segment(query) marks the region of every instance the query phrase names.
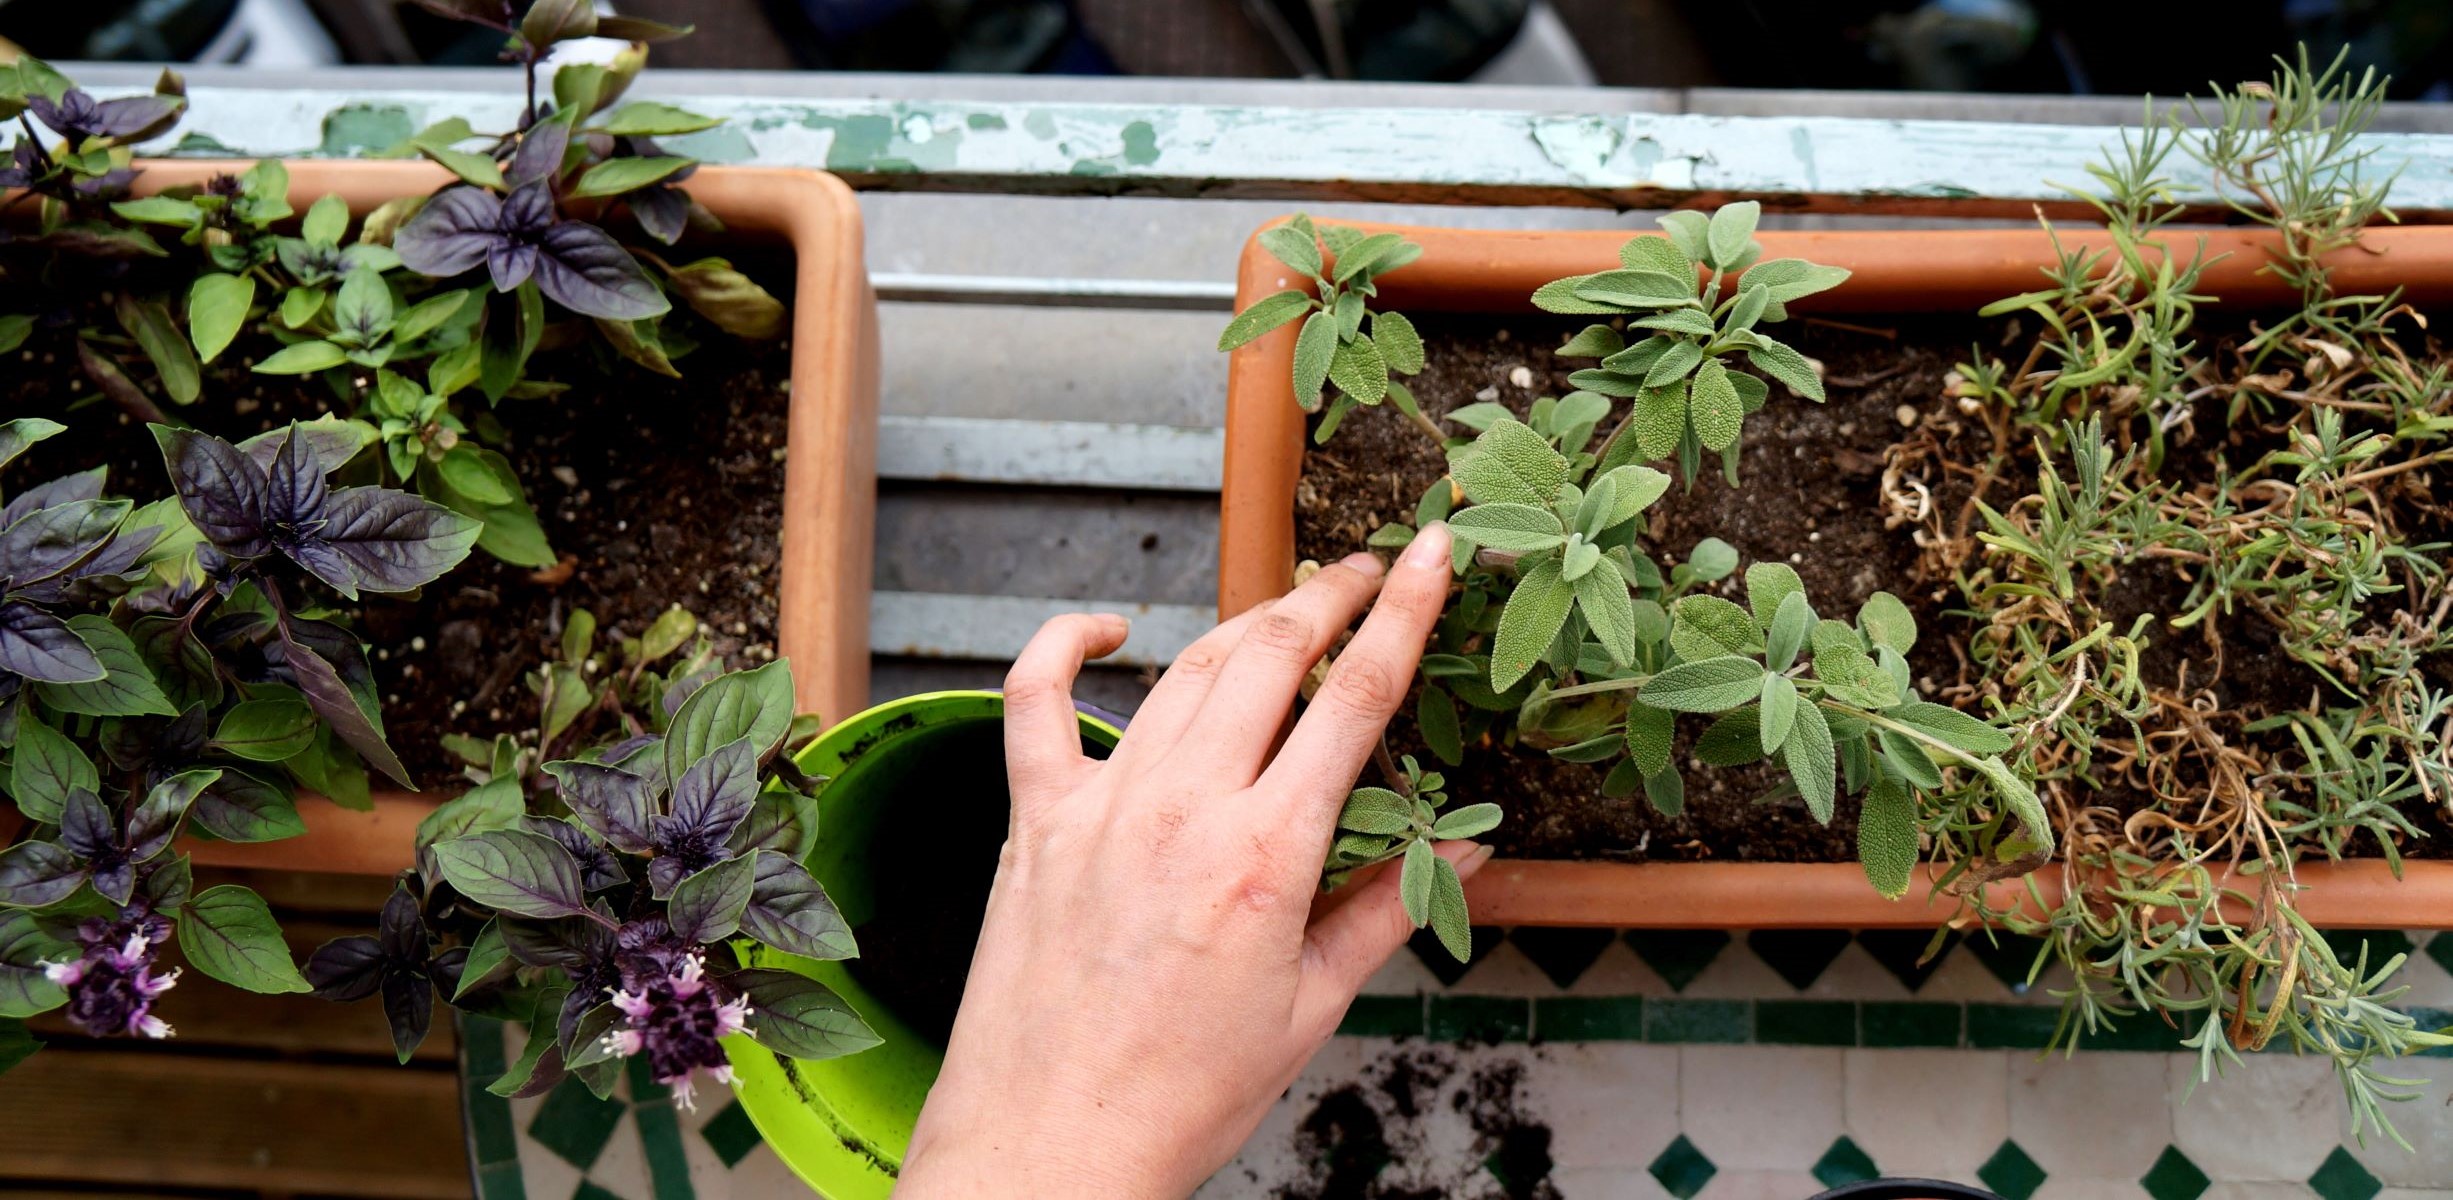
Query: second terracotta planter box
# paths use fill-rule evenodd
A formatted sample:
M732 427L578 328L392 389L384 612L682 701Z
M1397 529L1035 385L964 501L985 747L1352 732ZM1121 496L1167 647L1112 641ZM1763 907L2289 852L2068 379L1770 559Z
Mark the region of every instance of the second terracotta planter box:
M703 166L684 186L727 225L727 238L788 246L796 262L793 291L784 298L791 312L790 387L776 651L792 662L799 708L839 720L868 705L868 619L874 522L878 339L875 302L864 265L862 221L855 197L838 179L815 171ZM426 812L451 794L377 790L372 812L354 812L302 797L305 836L265 843L194 842L187 847L200 865L388 875L411 865L414 829ZM339 194L359 216L392 198L428 194L451 180L439 167L417 162L289 161L292 205L301 211L321 195ZM141 162L140 192L196 183L250 164L203 160Z
M1477 924L1683 928L1870 928L1931 926L1951 918L1958 906L1923 884L1897 903L1881 898L1855 863L1621 863L1497 859L1466 886ZM1307 441L1305 416L1296 403L1290 376L1297 328L1291 324L1234 352L1230 363L1221 529L1219 609L1222 620L1286 591L1295 565L1294 501ZM1847 284L1795 305L1796 312L1969 313L1991 300L2044 286L2039 270L2053 261L2053 245L2041 230L1770 232L1759 234L1767 258L1798 257L1851 270ZM1378 303L1395 310L1519 315L1534 312L1531 293L1554 279L1618 267L1617 250L1634 231L1475 231L1354 223L1365 232L1401 232L1424 248L1421 259L1381 279ZM2300 912L2321 928L2453 928L2453 861L2408 861L2398 881L2382 860L2300 864ZM2404 228L2373 230L2335 266L2335 280L2346 294L2400 289L2418 304L2453 300L2453 230ZM2206 234L2210 264L2199 288L2239 307L2297 298L2262 269L2268 236L2229 230ZM1236 308L1304 282L1252 240L1239 265ZM1995 885L1991 898L2002 907L2021 903L2030 881L2049 905L2062 891L2058 866Z

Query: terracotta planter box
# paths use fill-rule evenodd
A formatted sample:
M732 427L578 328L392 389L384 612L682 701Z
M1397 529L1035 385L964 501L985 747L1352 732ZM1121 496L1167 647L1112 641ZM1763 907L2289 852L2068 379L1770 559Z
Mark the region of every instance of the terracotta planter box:
M872 573L878 345L874 296L864 267L862 219L852 191L829 174L790 169L701 167L685 187L744 241L788 245L795 257L790 358L791 384L777 626L778 655L792 660L799 707L839 720L868 706L868 605ZM416 822L450 794L377 790L372 812L353 812L301 796L305 836L257 844L191 841L183 845L201 865L386 875L410 867ZM324 194L340 194L358 216L394 197L429 193L452 179L441 168L421 162L292 161L288 163L293 206L301 211ZM247 162L157 160L140 163L139 192L201 182L217 173L245 169Z
M1930 927L1951 917L1956 901L1933 897L1929 878L1899 902L1882 899L1855 863L1617 863L1498 859L1466 885L1477 924L1634 927ZM1231 357L1220 534L1219 609L1222 619L1285 592L1294 566L1294 497L1309 439L1290 381L1297 326L1290 324L1236 351ZM1992 300L2042 286L2039 268L2053 261L2051 244L2041 229L1901 232L1763 232L1766 258L1795 257L1849 268L1852 278L1832 291L1795 303L1792 312L1970 312ZM1358 223L1365 232L1399 231L1424 247L1420 260L1379 280L1381 300L1391 309L1516 315L1536 312L1529 299L1538 286L1565 276L1617 268L1617 250L1634 231L1472 231ZM2302 864L2300 911L2318 926L2348 928L2453 928L2453 861L2407 861L2398 881L2382 860ZM2417 303L2453 301L2453 229L2387 228L2339 256L2335 277L2348 294L2401 288ZM2207 233L2208 255L2229 254L2204 270L2201 288L2235 308L2290 300L2295 294L2260 269L2270 238L2250 230ZM1252 240L1240 259L1236 308L1303 282ZM2055 865L2030 876L2049 903L2062 894L2061 868ZM2022 900L2023 881L2002 881L1991 896L2004 907ZM2084 231L2064 230L2072 245L2084 240Z

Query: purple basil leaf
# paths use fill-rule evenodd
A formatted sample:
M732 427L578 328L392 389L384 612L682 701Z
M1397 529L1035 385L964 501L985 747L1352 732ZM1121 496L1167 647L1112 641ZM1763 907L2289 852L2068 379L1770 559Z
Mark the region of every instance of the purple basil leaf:
M319 420L308 422L293 422L285 428L260 434L238 443L238 448L252 461L269 472L288 441L294 438L303 443L320 473L327 475L343 466L364 446L367 435L362 427L352 422Z
M52 842L27 841L0 852L0 904L13 907L40 908L68 898L86 881L87 871L84 862L67 848Z
M133 506L128 500L85 499L36 510L0 529L0 577L20 587L64 573L102 547Z
M587 911L578 865L559 843L534 833L504 828L437 843L432 849L444 875L454 888L473 903L509 914L545 918L579 915Z
M535 1064L529 1079L510 1095L509 1099L527 1099L547 1094L560 1085L570 1074L564 1066L559 1045L548 1045ZM544 1035L541 1030L532 1030L531 1037Z
M723 844L751 810L759 788L757 752L747 736L713 750L686 769L673 786L672 817L677 833L714 845Z
M814 843L818 816L816 802L799 793L769 788L759 793L748 816L727 839L728 848L736 855L751 855L762 849L775 851L797 861L805 843ZM789 761L779 757L778 766Z
M584 918L565 918L548 921L503 916L496 918L496 926L510 955L522 964L543 968L576 969L591 960L584 942L576 941L581 927L597 928Z
M670 304L631 254L599 228L579 221L563 221L544 231L536 243L540 252L534 271L541 292L577 314L614 320L636 320L669 312Z
M713 864L681 880L671 891L666 918L675 934L694 945L730 938L740 927L742 912L751 899L757 863L755 859L735 858Z
M143 131L177 114L185 105L179 96L144 95L99 102L82 89L72 88L55 101L38 93L25 97L28 108L47 126L66 138L123 137Z
M546 120L531 126L523 135L519 145L503 174L506 185L512 189L515 204L520 193L533 185L544 187L559 177L570 141L571 130L566 120ZM550 194L546 202L550 209Z
M426 973L438 990L448 997L457 993L471 948L464 945L450 948L436 954L427 962Z
M766 851L756 853L753 892L740 920L740 931L768 946L792 955L828 960L856 957L859 951L851 928L816 879L799 863L780 853Z
M427 1035L431 1022L433 999L433 986L422 972L393 967L385 973L382 984L382 1000L399 1062L406 1063Z
M689 215L689 199L680 189L660 183L628 194L624 199L642 230L658 241L670 245L676 242L686 229Z
M114 815L95 792L81 788L69 793L63 804L60 820L60 842L79 856L90 860L114 854L120 847L119 829Z
M281 525L302 525L317 519L329 493L321 464L293 426L280 440L280 447L267 467L267 515L270 523Z
M116 858L93 865L87 881L97 895L117 906L124 907L129 904L135 889L135 865L124 858Z
M591 893L628 883L629 879L614 856L578 826L562 819L530 816L522 819L521 828L553 838L580 864L582 889Z
M483 522L408 493L377 487L354 487L332 490L323 509L323 525L300 539L330 549L348 568L353 586L344 587L318 570L318 576L353 600L358 589L385 594L413 590L441 576L467 556L483 527ZM316 569L293 550L292 557Z
M663 855L649 860L648 869L652 895L660 898L669 896L677 885L691 873L690 865L681 858L670 855Z
M298 814L294 795L285 787L225 766L217 779L197 796L189 815L191 823L222 840L245 843L276 840L305 833L305 827Z
M313 952L305 965L304 973L319 998L335 1001L355 1001L373 994L384 980L386 959L380 943L373 937L358 935L329 940Z
M108 467L97 467L92 469L63 476L30 487L10 498L4 506L0 506L0 529L5 529L33 510L83 500L100 499L107 476Z
M130 814L127 822L126 853L130 862L146 862L166 849L201 792L218 778L217 769L185 771L155 784Z
M489 247L485 259L491 281L498 292L511 292L530 279L535 271L540 255L536 246L507 240Z
M103 679L107 673L101 661L64 621L22 602L0 602L0 670L38 681L56 683L82 683Z
M145 95L120 98L102 102L97 107L100 120L93 132L116 138L125 137L143 132L180 112L185 106L184 100L176 96Z
M159 527L146 527L130 531L124 530L114 536L107 544L63 575L50 581L50 585L61 585L74 580L126 577L136 573L139 561L165 531Z
M457 185L440 191L395 232L393 248L408 268L427 277L446 278L472 269L485 260L488 250L505 239L501 232L502 202L490 192L475 186Z
M209 434L157 425L152 427L183 510L198 533L234 558L258 558L272 548L264 533L267 498L267 474L231 444Z
M574 987L566 998L556 1021L557 1045L564 1053L567 1060L577 1045L575 1039L582 1024L589 1014L600 1008L611 1010L602 990Z
M367 712L338 669L317 648L313 640L332 641L324 635L323 623L285 617L280 625L281 651L290 675L310 708L367 763L405 788L416 790L405 767L389 746L373 716ZM361 673L365 671L362 648L344 657Z
M416 966L424 963L428 957L428 937L416 897L403 882L397 885L380 912L378 942L388 963L395 968Z
M652 781L632 773L601 764L574 760L545 764L545 772L556 780L562 798L583 823L614 847L626 853L643 854L650 849L648 826L652 813L655 789Z

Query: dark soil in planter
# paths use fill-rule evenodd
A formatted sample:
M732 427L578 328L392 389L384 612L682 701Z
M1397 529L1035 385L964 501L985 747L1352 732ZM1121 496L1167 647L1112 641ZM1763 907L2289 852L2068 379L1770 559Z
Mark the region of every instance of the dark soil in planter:
M1912 607L1924 633L1910 659L1921 691L1934 698L1969 670L1953 648L1972 629L1953 581L1928 577L1908 529L1885 529L1879 488L1890 448L1934 429L1958 430L1949 450L1957 462L1980 463L1992 446L1981 422L1963 421L1945 392L1945 376L1975 348L2014 360L2028 342L2009 323L1924 315L1794 323L1780 336L1825 365L1829 402L1814 405L1777 386L1767 408L1748 419L1737 488L1723 481L1714 455L1691 488L1681 483L1650 510L1643 544L1666 568L1708 535L1728 541L1746 563L1783 560L1797 568L1819 613L1847 618L1875 590L1891 590ZM1756 804L1783 776L1770 764L1734 769L1688 767L1686 812L1674 819L1660 815L1641 797L1601 798L1597 768L1554 760L1536 750L1468 746L1464 765L1441 768L1460 802L1499 802L1508 819L1484 839L1512 858L1853 861L1856 804L1844 801L1831 825L1817 824L1798 801ZM1351 415L1326 446L1308 445L1294 504L1297 558L1327 562L1354 552L1381 523L1411 522L1418 498L1445 470L1444 458L1418 428L1391 410ZM1536 397L1569 393L1568 375L1591 361L1559 359L1551 352L1591 318L1432 316L1418 318L1429 362L1409 383L1425 412L1435 416L1477 401L1497 401L1522 414ZM2252 617L2225 626L2225 670L2218 688L2226 706L2261 715L2306 707L2316 677L2276 650L2272 631ZM2175 570L2159 563L2126 572L2113 599L2136 612L2177 613L2188 583ZM2167 684L2185 667L2202 683L2206 647L2193 635L2158 629L2144 664L2148 679ZM2222 419L2199 422L2201 444L2172 453L2166 479L2210 479ZM2434 805L2407 813L2430 836L2402 848L2406 856L2453 854L2453 826ZM1391 730L1394 748L1433 763L1414 729L1409 702ZM1937 510L1956 514L1973 488L1964 473L1938 480ZM2033 478L2004 479L1988 495L1997 507L2032 489ZM2096 801L2128 810L2145 798L2105 793ZM1705 723L1681 721L1681 762L1686 744ZM2014 460L2016 470L2033 471L2031 456ZM1720 585L1727 595L1741 588L1735 576Z
M367 597L356 617L383 689L387 737L422 788L452 789L459 772L437 741L446 732L484 737L535 728L537 703L522 678L549 656L568 613L581 606L595 613L602 639L637 633L675 602L695 612L728 667L751 667L773 657L788 406L789 340L747 343L711 333L697 351L678 359L679 380L600 360L592 347L537 355L529 377L570 382L571 389L552 399L506 400L494 412L510 436L504 448L567 571L509 566L479 551L415 598ZM75 368L75 344L66 329L37 329L0 384L0 414L52 416L71 430L36 447L0 476L7 491L95 464L111 466L112 492L145 502L168 492L154 439L106 404L62 411L91 388ZM245 365L271 348L251 336L208 367L203 400L171 414L234 441L341 407L319 379L255 375ZM789 302L790 258L770 254L738 263ZM84 323L116 329L105 305ZM484 408L473 393L462 401L464 413Z

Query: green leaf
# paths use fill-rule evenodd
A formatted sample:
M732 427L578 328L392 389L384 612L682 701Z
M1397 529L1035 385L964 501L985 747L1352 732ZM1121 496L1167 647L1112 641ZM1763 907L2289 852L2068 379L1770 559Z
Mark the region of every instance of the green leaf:
M1613 569L1590 570L1573 580L1577 605L1593 635L1602 645L1614 664L1623 667L1636 662L1637 643L1633 602L1623 576Z
M1315 311L1306 319L1299 333L1294 356L1292 376L1297 403L1306 412L1319 411L1322 393L1339 346L1336 317L1325 311Z
M464 444L447 451L436 465L437 471L454 490L480 505L489 506L508 504L516 498L493 473L475 448Z
M1708 232L1710 217L1705 213L1689 210L1680 210L1665 213L1656 219L1656 223L1666 231L1667 239L1692 263L1704 262L1709 258Z
M1768 289L1752 285L1751 275L1747 285L1739 293L1737 301L1731 306L1724 318L1722 328L1732 332L1749 330L1761 320L1771 302Z
M1759 344L1748 349L1746 355L1749 362L1786 386L1793 392L1812 401L1821 402L1826 398L1823 382L1814 364L1801 353L1782 343L1757 335Z
M37 822L59 824L68 796L75 791L100 792L99 777L90 758L72 740L44 723L34 712L19 707L16 737L6 784L21 813Z
M1442 814L1433 826L1432 836L1444 840L1470 838L1495 828L1503 818L1502 808L1497 804L1481 803L1456 808Z
M67 625L103 664L106 674L102 680L70 684L36 683L36 693L48 707L65 712L96 716L177 715L178 711L163 693L130 637L100 614L84 613L67 618Z
M295 343L256 363L253 370L258 373L284 375L308 374L341 365L347 361L347 356L340 346L319 340Z
M579 197L607 197L621 195L660 182L694 163L692 159L680 156L660 156L612 158L596 164L585 171L569 191L571 195Z
M1622 265L1628 269L1657 272L1680 278L1693 279L1697 273L1694 259L1672 238L1664 236L1640 235L1621 245L1619 256Z
M1662 271L1621 269L1582 277L1573 289L1573 295L1582 300L1639 309L1656 309L1690 304L1696 296L1696 281L1691 273L1684 276Z
M1717 268L1727 270L1737 265L1747 252L1760 216L1761 203L1754 201L1742 201L1724 205L1715 211L1709 219L1707 237L1710 262Z
M421 338L447 321L471 298L471 290L460 289L440 293L421 301L399 314L392 324L391 335L396 342L405 343Z
M333 300L333 321L339 330L335 337L345 334L361 338L361 345L369 345L389 331L394 318L394 300L389 286L378 272L359 270L345 276ZM258 371L267 369L260 365Z
M1835 749L1828 724L1817 704L1801 703L1796 706L1795 719L1780 749L1780 759L1817 822L1829 823L1834 813L1836 781Z
M483 523L476 546L499 560L519 566L546 567L558 561L507 459L496 451L480 449L471 452L492 476L499 491L512 495L510 503L490 506L459 492L441 472L439 463L424 463L418 467L419 492ZM454 452L470 449L465 441Z
M259 762L278 762L298 754L314 742L319 725L313 710L300 699L286 696L245 700L224 713L213 737L214 748L244 759Z
M1997 796L2020 822L2030 842L2034 843L2038 853L2050 855L2055 841L2047 813L2032 786L1999 758L1985 757L1974 760L1976 769L1987 778Z
M1600 530L1605 531L1629 521L1647 509L1667 493L1672 481L1666 473L1644 466L1625 465L1611 468L1595 482L1608 481L1613 484L1611 508L1601 521Z
M1762 678L1761 705L1758 729L1761 749L1767 754L1777 751L1785 741L1792 729L1799 704L1797 689L1792 681L1784 675L1767 672Z
M1740 279L1746 289L1763 288L1771 302L1781 304L1836 287L1850 277L1851 272L1845 268L1815 264L1801 259L1786 258L1762 261L1749 267Z
M1943 783L1941 772L1935 762L1915 740L1908 735L1886 728L1877 728L1873 732L1890 764L1910 783L1918 788L1939 789Z
M1320 275L1322 267L1318 238L1313 230L1296 226L1290 222L1280 224L1263 231L1258 239L1263 248L1287 267L1307 276Z
M1673 746L1675 713L1640 702L1634 702L1629 705L1626 728L1626 746L1631 759L1642 776L1649 777L1667 768L1671 760Z
M1762 689L1763 667L1753 660L1735 654L1675 664L1655 675L1638 690L1638 697L1648 706L1678 712L1721 712L1759 699Z
M212 273L199 276L191 286L186 303L190 332L196 352L203 362L211 362L228 346L242 327L252 305L257 284L252 276Z
M1460 877L1452 863L1434 855L1432 888L1428 900L1428 918L1441 945L1460 963L1470 962L1472 947L1470 923Z
M1714 595L1696 594L1680 598L1671 608L1673 622L1669 639L1672 647L1683 659L1698 660L1727 655L1750 655L1763 650L1761 637L1750 615L1735 603Z
M1765 662L1773 671L1785 671L1795 662L1813 627L1816 619L1803 591L1791 591L1783 598L1766 634Z
M527 1087L547 1052L556 1048L553 1021L541 1017L532 1026L523 1046L521 1055L498 1077L486 1085L486 1092L499 1097L512 1098ZM568 999L569 987L546 989L538 1001L539 1012L559 1012Z
M1349 796L1342 809L1338 822L1339 828L1354 832L1376 835L1395 835L1409 833L1414 829L1414 803L1406 797L1389 788L1357 787Z
M1409 844L1402 859L1399 885L1402 904L1409 919L1417 929L1428 923L1433 882L1434 863L1439 861L1428 839L1416 839Z
M416 147L418 152L451 172L465 183L495 191L502 190L506 185L498 163L486 154L453 149L446 146L420 143Z
M1452 530L1477 546L1506 552L1529 553L1559 547L1565 543L1565 534L1558 516L1548 508L1526 503L1501 502L1475 505L1454 513L1449 520Z
M790 726L794 710L793 682L788 660L778 659L754 670L729 673L718 677L691 694L674 717L664 742L667 778L677 780L694 763L711 751L746 736L760 761L777 746Z
M1885 774L1874 781L1863 802L1858 829L1858 856L1871 884L1885 897L1896 900L1906 894L1920 853L1914 799L1906 786Z
M1860 607L1857 623L1874 646L1888 648L1904 655L1914 646L1918 632L1914 616L1898 597L1887 591L1877 591Z
M200 369L195 352L162 303L152 300L140 300L124 290L114 299L114 313L122 327L135 339L155 368L164 391L173 402L183 405L193 403L200 393Z
M789 971L755 969L737 973L731 980L749 1000L752 1012L747 1033L763 1048L788 1057L805 1060L819 1060L853 1054L879 1044L881 1040L840 996L816 981Z
M1748 567L1745 572L1745 584L1749 609L1756 623L1766 630L1772 627L1779 611L1790 595L1804 593L1803 583L1796 571L1784 562L1760 562Z
M33 327L33 317L25 314L0 314L0 354L6 354L14 351L25 342Z
M1440 762L1452 766L1462 764L1463 748L1460 717L1454 700L1444 689L1426 684L1421 690L1416 705L1417 726L1426 746Z
M1621 334L1606 323L1589 325L1554 352L1561 357L1592 357L1605 358L1624 349L1626 345Z
M1388 383L1388 369L1375 343L1368 339L1358 338L1338 345L1332 356L1330 378L1345 394L1366 405L1376 404L1385 397Z
M547 919L585 914L586 910L577 861L559 843L545 836L516 829L498 829L436 843L432 849L447 881L471 902L510 914Z
M1913 701L1885 711L1885 716L1925 733L1950 746L1974 755L2005 753L2012 748L2013 740L2010 735L1975 717L1943 705L1922 701Z
M1358 278L1371 278L1409 263L1420 255L1420 248L1411 244L1400 234L1385 232L1371 235L1338 253L1332 276L1333 282L1343 284Z
M319 288L299 286L290 288L283 296L279 312L279 318L283 325L294 330L303 328L320 312L327 297L326 292Z
M1692 382L1690 414L1697 435L1704 448L1718 452L1732 446L1739 438L1744 412L1735 388L1721 362L1716 358L1702 362Z
M1520 579L1501 614L1491 659L1491 688L1506 692L1547 657L1550 647L1567 618L1577 595L1574 587L1563 576L1559 559L1546 557L1535 563Z
M526 811L520 785L515 777L506 775L488 781L438 806L422 818L415 832L413 846L419 850L441 843L483 832L516 828Z
M785 330L788 314L785 304L721 257L707 257L679 266L664 268L666 280L692 310L733 336L755 340L776 337Z
M306 993L313 989L294 964L278 926L263 898L247 887L225 883L198 894L178 909L177 934L180 948L189 963L208 976L248 991L266 994Z
M1641 390L1630 414L1640 452L1645 460L1667 459L1676 453L1686 434L1688 414L1688 392L1682 385Z
M1541 310L1561 314L1608 315L1629 312L1633 306L1587 299L1579 294L1579 289L1595 276L1581 275L1556 280L1541 286L1532 296L1532 303Z
M721 118L708 117L655 101L633 101L613 110L603 125L605 132L625 137L652 137L675 136L701 131L721 124Z
M1397 312L1379 312L1372 315L1372 337L1389 371L1410 376L1423 370L1426 362L1422 340L1410 319Z
M1737 569L1740 557L1735 548L1717 537L1707 537L1698 541L1691 550L1686 564L1698 581L1715 582L1727 577Z
M1644 778L1644 786L1648 801L1659 813L1672 818L1679 817L1683 813L1685 801L1683 778L1674 770L1664 770Z
M1568 477L1569 461L1552 448L1545 438L1514 418L1502 418L1492 423L1452 464L1452 476L1476 504L1509 503L1546 506L1558 496Z
M1708 338L1718 331L1710 315L1694 308L1678 308L1630 321L1630 327L1679 333Z
M1748 705L1729 712L1714 722L1694 744L1695 757L1706 764L1716 766L1738 766L1758 761L1764 757L1759 743L1760 707Z
M1222 332L1216 348L1221 352L1232 351L1312 310L1312 298L1304 291L1289 289L1258 300L1234 317Z
M308 242L326 246L337 246L342 236L346 233L349 217L347 203L340 196L328 194L313 202L302 220L300 234Z
M192 229L203 221L203 210L190 200L158 195L133 200L114 202L111 206L113 212L127 220L148 224L155 224Z
M751 897L758 857L754 855L723 860L691 874L674 886L668 900L668 920L675 934L690 944L720 941L732 936L739 928L741 916Z
M43 919L25 910L0 910L0 1019L22 1019L57 1007L66 1001L65 989L50 980L42 969L42 964L77 957L80 947L51 933Z

